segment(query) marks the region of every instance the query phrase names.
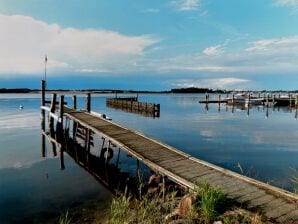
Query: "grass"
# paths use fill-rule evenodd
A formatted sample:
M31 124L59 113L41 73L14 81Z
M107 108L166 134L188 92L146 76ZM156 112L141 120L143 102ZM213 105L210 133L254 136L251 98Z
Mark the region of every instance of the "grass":
M224 202L225 198L225 197L221 190L213 187L209 184L205 183L202 188L198 191L198 195L200 199L199 203L198 204L198 209L200 218L203 222L204 223L209 223L217 218L218 214L217 210L219 206L220 205Z
M261 217L238 207L234 204L232 208L230 202L225 196L220 189L212 187L210 184L206 183L199 188L195 189L195 191L186 195L179 201L180 198L177 198L175 192L167 194L165 202L162 200L161 195L156 195L152 197L145 195L139 200L130 196L126 196L124 194L114 199L110 208L110 217L108 221L108 224L158 224L169 223L176 219L185 220L180 223L203 224L211 224L215 221L221 220L223 224L262 224ZM196 199L182 209L182 200L189 197L195 197ZM185 211L185 207L187 210L185 213L180 211Z
M110 224L120 224L124 223L123 221L125 220L129 222L130 206L129 208L131 201L131 197L126 197L126 195L124 194L114 199L113 199L110 210L111 210L111 214L110 218L108 222Z
M70 224L71 222L71 218L67 215L69 214L67 210L66 213L61 215L60 214L59 221L58 223L61 224Z

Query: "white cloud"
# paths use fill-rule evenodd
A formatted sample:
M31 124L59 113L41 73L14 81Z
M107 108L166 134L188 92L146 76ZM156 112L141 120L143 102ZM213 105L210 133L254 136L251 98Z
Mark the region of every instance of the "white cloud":
M90 29L83 30L71 28L63 28L56 24L48 24L28 16L16 15L9 16L0 14L0 73L40 73L43 69L44 54L48 54L48 64L50 69L66 70L73 71L79 70L112 71L120 66L122 69L130 64L132 60L137 59L143 56L146 48L158 42L158 38L148 35L132 36L128 36L115 32L106 30Z
M178 10L181 11L186 11L197 10L199 8L200 4L200 1L202 0L174 0L176 1L172 1L173 6Z
M189 79L177 80L173 85L173 86L181 88L193 87L204 88L209 88L218 89L216 88L223 89L232 89L239 88L239 86L244 87L246 87L251 81L251 80L235 77L227 77L223 78L218 78L198 79Z
M203 52L205 55L212 56L217 56L223 53L224 51L221 45L217 45L215 46L211 46L204 49Z
M298 5L298 0L276 0L276 3L279 5L284 6L288 6L297 7Z
M154 8L150 8L146 9L140 12L145 13L159 13L160 11L160 9Z
M248 44L248 47L244 48L231 49L228 43L222 45L218 45L206 48L200 53L196 53L180 55L157 62L155 66L162 72L168 72L166 73L177 72L191 73L194 74L213 74L215 75L220 74L226 76L230 74L252 74L256 75L277 74L297 74L298 70L298 36L290 36L288 37L257 40ZM223 51L221 46L225 46Z

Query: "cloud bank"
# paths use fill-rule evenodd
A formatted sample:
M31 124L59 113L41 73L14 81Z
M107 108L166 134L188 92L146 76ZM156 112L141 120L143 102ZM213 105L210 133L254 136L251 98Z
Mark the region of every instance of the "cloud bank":
M73 28L63 28L57 24L48 24L28 16L16 15L9 16L0 14L0 59L0 73L31 73L39 73L43 71L43 60L46 53L49 59L48 64L50 69L57 70L92 72L113 72L114 68L124 68L133 65L134 61L144 55L147 47L159 42L158 38L149 35L131 36L124 35L114 31L91 29L82 30Z

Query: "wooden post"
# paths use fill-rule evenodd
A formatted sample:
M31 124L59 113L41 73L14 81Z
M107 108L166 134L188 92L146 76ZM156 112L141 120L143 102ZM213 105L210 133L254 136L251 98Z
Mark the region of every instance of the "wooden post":
M41 149L42 153L42 156L43 158L46 157L46 145L45 136L42 132L41 134L42 139L41 143L42 149L41 147L42 151ZM45 132L45 120L46 119L42 118L42 122L41 127L42 127L42 131Z
M41 83L41 105L44 106L45 106L45 84L46 86L45 80L42 80Z
M55 113L56 105L56 93L53 93L52 98L50 109L50 113L54 113L53 114ZM49 115L49 129L54 129L54 118Z
M62 95L60 96L59 109L59 120L61 124L61 127L63 127L63 120L64 106L64 95Z
M293 95L289 94L289 106L291 109L292 105L292 96Z
M157 104L156 107L156 117L160 117L160 104Z
M63 146L61 146L59 155L60 159L60 169L63 170L65 169L64 157L64 153Z
M86 111L90 113L91 109L91 93L87 93L86 102Z
M73 95L72 99L73 103L73 109L76 110L77 108L77 99L76 95Z
M221 95L219 93L218 99L218 103L220 106L221 100Z
M296 95L296 99L295 104L297 110L298 104L298 95Z
M107 149L105 157L105 162L107 165L108 161L108 157L111 143L111 142L109 139Z

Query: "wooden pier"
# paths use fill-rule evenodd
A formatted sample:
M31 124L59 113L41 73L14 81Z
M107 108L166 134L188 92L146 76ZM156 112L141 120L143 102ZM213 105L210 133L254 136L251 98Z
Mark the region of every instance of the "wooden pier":
M159 117L160 115L160 104L156 104L144 102L139 102L137 97L134 97L130 98L109 98L105 101L107 106L112 108L119 109L129 112L140 114L151 117Z
M75 109L76 105L74 103L73 108L64 105L64 98L60 96L59 110L58 117L55 117L53 112L49 112L53 118L58 121L57 128L66 129L63 125L63 120L67 119L73 122L73 135L75 140L77 135L82 135L78 127L85 129L84 135L86 135L85 143L87 151L90 150L90 141L91 143L90 133L98 134L108 140L109 144L115 145L162 176L188 188L192 189L207 182L216 187L220 187L223 192L229 197L243 204L247 207L253 209L257 209L262 212L271 222L267 223L298 223L298 196L292 193L247 177L225 169L201 160L163 143L144 134L130 129L90 113L91 109L86 103L89 110L79 111ZM51 111L43 105L41 111ZM87 101L91 99L89 95Z

